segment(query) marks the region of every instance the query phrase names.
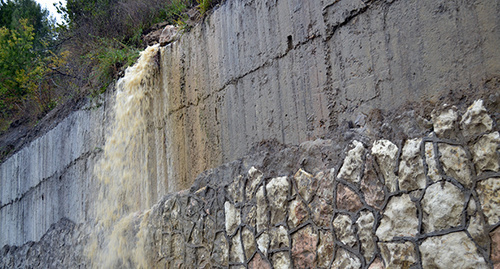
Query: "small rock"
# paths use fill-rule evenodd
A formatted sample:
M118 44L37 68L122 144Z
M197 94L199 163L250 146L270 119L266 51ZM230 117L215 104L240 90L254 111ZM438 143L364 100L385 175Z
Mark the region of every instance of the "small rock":
M232 239L231 244L232 242L229 254L229 261L232 262L243 263L245 260L244 256L244 252L241 240L239 235L235 235Z
M358 233L359 238L361 245L362 253L367 261L371 259L375 252L376 248L375 242L373 236L373 228L375 220L373 213L366 210L360 211L360 216L356 222Z
M455 129L455 125L458 118L457 109L455 106L453 106L440 113L438 116L434 110L431 116L432 120L434 129L434 131L438 137L445 138L449 138L453 133Z
M350 247L354 247L357 241L356 240L352 223L350 216L344 214L340 214L335 217L335 218L333 222L333 228L335 232L336 236L341 242Z
M297 185L298 191L298 192L303 199L304 199L306 203L309 203L312 197L316 192L317 186L317 180L309 173L301 169L299 169L294 176L294 179Z
M245 206L242 210L244 211L241 213L242 217L242 222L253 227L255 227L256 223L256 206Z
M264 188L262 185L258 190L256 194L257 205L256 216L256 226L257 232L259 232L267 228L268 222L268 207L264 193Z
M333 195L334 183L335 175L334 170L336 169L331 168L328 172L324 173L325 172L320 172L315 175L315 177L318 182L318 187L315 196L326 200L329 201L333 200Z
M347 155L341 168L339 172L338 177L353 183L359 182L361 174L361 170L363 162L363 158L365 153L364 147L362 143L355 140L354 139L353 144L354 148L348 151Z
M278 177L273 179L266 185L267 197L270 203L271 215L271 224L276 224L285 221L286 211L286 205L288 196L289 188L289 183L286 177Z
M423 224L424 232L428 233L445 229L457 226L461 224L462 212L464 208L465 198L463 193L454 185L448 182L440 182L429 186L426 190L422 200L423 218Z
M403 243L379 243L380 250L384 261L388 269L389 268L403 268L408 269L413 264L417 261L417 255L413 243L409 242Z
M369 269L385 269L385 266L384 266L382 261L378 258L376 258L370 265L368 268Z
M324 231L320 230L320 238L319 236L320 241L318 246L317 253L318 266L321 267L327 268L331 261L333 257L333 255L335 251L335 246L333 234L329 231Z
M271 265L263 258L261 254L257 253L249 263L248 266L249 269L271 269Z
M333 206L329 203L327 199L316 197L310 205L312 211L313 217L313 221L319 226L328 227L330 223L332 217L333 211Z
M498 131L493 133L484 135L476 142L472 148L473 159L476 169L479 174L486 171L491 171L498 172L500 167L499 164L498 151L497 151L500 145L500 136Z
M411 200L409 195L404 194L400 196L395 196L391 198L386 207L383 217L377 230L376 234L380 240L388 241L393 239L393 237L412 236L416 236L418 227L417 209L415 205Z
M248 200L251 200L258 185L261 181L263 176L263 173L259 170L252 166L249 170L248 173L248 177L246 185L246 191L245 191Z
M278 269L287 269L291 268L291 260L289 255L288 252L279 252L272 255L272 262L273 268Z
M413 139L406 141L402 151L401 161L399 167L399 186L401 190L406 190L411 191L413 190L425 188L426 184L426 179L424 171L423 162L421 157L420 152L421 139Z
M228 189L228 193L236 204L243 202L244 196L244 185L243 178L240 174L240 176L236 177L230 185Z
M472 183L471 178L471 172L470 168L468 164L468 160L467 155L463 148L459 146L454 146L446 144L440 144L438 148L441 155L440 160L443 166L444 171L448 176L452 177L462 184L466 187L470 187Z
M247 258L247 259L251 257L256 250L256 245L254 236L252 232L247 228L243 228L242 230L242 234L241 234L245 255Z
M339 248L336 253L336 257L333 263L331 268L353 269L357 269L361 268L361 262L359 258L347 251L341 248Z
M212 253L211 258L217 266L218 265L223 266L227 266L228 262L229 253L228 248L228 243L222 232L219 232L216 237L214 242L214 246L215 246Z
M438 169L436 160L435 155L434 147L432 143L425 143L425 160L428 167L428 171L427 174L432 181L436 182L442 179Z
M315 233L309 224L292 235L292 256L295 267L302 268L314 268L316 265L316 249L318 240L318 236L316 232Z
M459 264L461 268L489 268L489 267L483 257L479 254L475 244L464 232L457 232L455 233L447 234L442 236L430 237L424 240L420 246L420 250L423 268L456 268ZM453 252L453 256L449 254Z
M177 34L178 32L178 27L176 27L172 25L167 25L162 31L160 35L159 40L160 46L164 46L178 39L179 38Z
M492 124L493 122L483 105L483 100L479 99L481 100L477 100L471 105L463 116L461 122L460 122L463 133L465 137L469 138L484 132L488 132L492 130Z
M486 224L483 217L478 214L475 215L470 217L469 224L467 230L473 239L477 244L485 249L487 249L489 242L487 225Z
M257 239L257 244L260 251L266 256L267 256L268 250L270 246L270 238L268 233L267 232L263 232Z
M338 210L339 209L344 209L353 212L355 212L360 209L363 205L360 198L358 194L357 194L348 187L343 184L339 183L337 187L337 201L336 201Z
M485 180L478 182L477 186L477 190L482 207L483 212L489 225L493 225L500 221L500 196L498 195L500 192L500 178L490 178Z
M271 239L270 244L270 248L271 250L275 250L289 247L289 239L287 231L285 227L283 226L279 226L278 228L274 228L270 230L270 237Z
M379 179L376 171L373 165L373 160L369 155L366 162L364 174L360 185L360 189L363 194L365 202L369 205L375 208L380 210L385 200L385 196L384 185ZM397 181L395 181L393 186L394 190L396 189Z
M491 243L491 253L490 258L493 263L495 269L499 267L500 265L500 228L497 227L496 229L491 232L490 231Z
M227 234L231 235L234 234L241 222L240 213L236 208L234 205L227 201L226 201L224 205L225 211L225 225Z
M307 220L309 216L309 214L307 210L307 206L299 199L295 199L289 203L289 214L288 221L290 228L294 228L301 224Z
M394 172L396 166L398 147L390 141L386 140L379 140L374 142L373 146L371 151L377 162L384 177L385 184L391 192L396 192L397 178Z

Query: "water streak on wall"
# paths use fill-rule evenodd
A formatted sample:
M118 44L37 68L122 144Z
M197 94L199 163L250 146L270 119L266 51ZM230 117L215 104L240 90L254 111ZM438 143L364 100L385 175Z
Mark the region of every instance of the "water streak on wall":
M95 169L95 173L100 182L100 190L96 210L96 225L92 233L92 239L87 249L87 254L91 260L94 267L129 267L132 259L135 264L141 264L142 255L134 256L137 241L136 234L141 218L141 211L149 208L156 202L155 195L151 195L154 185L149 177L148 138L147 123L150 116L150 104L153 92L159 90L158 69L158 46L152 46L143 51L137 63L126 70L125 76L118 81L114 111L115 119L104 148L104 156Z

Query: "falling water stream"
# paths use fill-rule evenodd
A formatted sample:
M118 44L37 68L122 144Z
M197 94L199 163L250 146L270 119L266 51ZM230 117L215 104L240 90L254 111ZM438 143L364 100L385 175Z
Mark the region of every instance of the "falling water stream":
M145 241L141 238L144 221L149 213L147 210L153 203L148 196L150 185L148 181L147 134L146 129L150 112L149 110L152 92L159 89L159 67L158 62L159 46L150 46L142 52L136 64L126 70L124 77L117 82L114 112L114 122L107 138L102 159L95 169L95 176L99 179L100 190L98 198L96 212L95 226L92 231L90 242L86 248L86 253L94 268L148 268L142 246Z

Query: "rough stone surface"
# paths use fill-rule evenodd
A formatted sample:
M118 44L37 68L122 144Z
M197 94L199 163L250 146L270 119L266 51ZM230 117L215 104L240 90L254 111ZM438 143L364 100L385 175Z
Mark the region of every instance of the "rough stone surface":
M257 238L257 244L259 249L266 257L269 249L270 238L268 233L264 232Z
M342 242L344 244L350 247L353 247L356 243L357 242L355 237L354 230L352 223L352 221L349 215L340 214L338 215L337 215L333 222L333 226L336 236L336 238Z
M236 230L241 222L240 213L238 209L232 204L230 202L226 201L224 205L225 211L225 222L226 232L229 234L234 234Z
M266 261L265 261L261 255L257 253L249 263L249 269L271 269L271 265Z
M350 189L345 185L341 184L338 184L337 189L337 208L340 209L349 210L347 211L355 212L360 209L363 205L361 202L360 198L355 192Z
M463 130L464 136L469 137L480 134L484 132L488 132L492 130L492 120L488 114L483 104L483 100L477 100L471 105L463 116L460 122L462 130Z
M407 269L411 267L417 260L417 255L415 249L414 244L410 242L406 242L404 243L379 243L379 248L380 246L382 256L386 266L386 268L403 268Z
M431 237L424 240L420 246L420 250L422 258L422 266L425 268L454 268L458 265L463 268L489 268L489 267L483 257L478 253L475 245L471 239L463 232L458 232L441 236ZM454 255L450 255L450 253L454 253Z
M83 223L91 219L96 206L94 202L97 198L98 186L93 179L93 170L101 156L105 141L105 131L111 122L112 112L109 106L97 105L105 101L112 107L113 97L108 93L102 100L98 100L95 105L91 102L86 102L81 109L71 113L54 127L41 136L35 139L0 164L0 231L0 248L6 245L15 246L21 246L30 241L39 241L52 225L57 223L62 219L67 219L75 223ZM167 193L161 190L151 199L155 199ZM21 142L29 137L18 137L16 142ZM159 181L151 184L163 185Z
M376 159L381 171L384 176L385 184L389 189L392 192L396 191L397 185L397 178L394 172L397 164L397 160L398 148L395 144L387 140L378 140L373 143L371 152Z
M278 228L274 228L270 230L271 238L270 244L270 248L271 250L275 250L289 247L289 239L287 231L284 226L279 226Z
M334 236L333 235L330 231L320 231L319 236L319 242L317 250L317 265L320 267L328 267L332 260L335 252Z
M494 265L495 269L499 267L500 267L500 228L497 228L490 233L491 241L491 251L490 258Z
M346 162L347 146L355 140L368 147L376 140L385 139L399 145L418 138L440 147L438 170L443 169L448 180L461 182L470 196L478 200L477 214L488 216L486 228L493 219L498 223L493 195L483 183L485 177L498 178L498 173L492 172L460 176L461 170L446 161L454 154L442 150L444 145L462 149L466 154L452 162L474 166L472 145L484 134L498 131L499 95L500 56L498 52L500 7L496 1L485 0L457 1L412 0L404 1L223 1L206 18L178 40L159 49L150 63L158 73L146 74L159 86L146 93L147 107L142 108L148 117L145 128L129 128L143 132L143 143L128 152L144 171L137 200L144 220L133 227L147 226L132 240L121 240L128 245L138 239L139 254L123 257L116 262L123 265L152 264L143 268L206 268L208 254L213 268L246 268L251 257L238 264L229 264L230 249L237 259L238 242L245 228L257 238L281 225L290 236L302 227L289 228L286 223L290 201L296 198L292 193L297 185L293 176L300 168L313 174L341 168L341 179L332 176L335 186L346 181L368 210L376 214L375 230L380 234L390 214L402 219L413 219L420 212L413 209L402 215L391 213L403 211L394 206L395 197L411 196L391 185L375 162L371 165L362 158ZM1 268L72 267L93 267L83 258L81 245L70 236L61 243L62 231L43 238L50 226L65 217L90 229L94 228L96 183L93 173L95 165L101 158L113 101L77 111L46 134L18 138L25 147L17 150L0 166L0 246L13 245L2 248ZM477 97L483 98L462 117L459 124L466 139L449 140L431 136L427 112L443 102L452 102L460 111ZM366 265L360 248L343 248L343 243L335 239L335 265L359 267ZM261 256L276 268L292 268L290 237L289 245ZM241 225L234 235L226 231L225 202L233 204L240 212ZM243 186L256 189L256 198L249 193L237 198L227 190L237 177L250 184L239 184L237 191ZM410 232L403 239L379 243L427 242L427 235ZM322 221L347 212L337 208L336 199L324 198L333 208ZM312 213L303 224L334 234L333 226L314 227L316 220ZM262 179L254 183L248 172L253 165L263 173ZM285 176L290 183L287 188L278 187L271 180ZM452 245L442 247L449 256L464 256ZM465 227L441 231L439 237L466 231ZM422 190L410 193L418 206ZM384 179L380 182L365 180L366 171L370 171L370 177ZM477 250L471 256L486 255L487 250ZM384 195L364 195L366 190L380 194L380 186ZM254 225L251 209L256 206ZM172 193L153 206L167 192ZM315 140L301 146L296 146L307 140ZM148 258L138 264L137 257ZM418 159L426 158L422 150ZM385 197L392 190L394 197ZM352 219L359 217L350 211ZM379 248L375 256L382 257ZM424 264L421 258L416 267ZM402 161L397 155L396 165Z
M294 266L300 268L312 267L316 267L317 260L316 253L317 246L318 242L318 234L312 230L311 225L301 229L297 232L292 235L292 242L293 246L292 251L292 257Z
M294 176L294 178L297 184L298 192L307 204L308 203L309 203L315 192L316 194L317 185L318 181L313 179L313 175L312 175L301 169L299 169L299 170Z
M464 210L465 200L464 194L460 190L459 188L448 182L439 182L432 185L427 188L421 202L423 211L423 228L426 233L442 230L460 225L462 218L462 211Z
M247 228L243 228L241 233L242 241L245 253L245 257L248 259L253 255L256 250L256 245L255 238L252 232Z
M161 32L160 36L159 37L159 42L161 46L164 46L174 41L179 38L178 34L179 28L172 25L167 25Z
M485 249L487 249L490 242L490 238L488 234L488 229L485 221L483 217L478 214L474 214L476 215L471 216L469 221L469 225L467 229L467 230L473 239L477 244Z
M271 211L271 224L276 224L284 221L286 213L286 205L289 189L289 185L287 177L279 177L277 178L273 178L266 186L267 196L269 200L269 203Z
M291 262L289 254L286 252L279 252L272 255L272 262L273 268L278 269L284 269L291 268Z
M230 262L243 263L245 260L244 256L244 252L242 244L242 242L239 236L235 236L232 238L231 247L229 253L229 260Z
M434 145L431 143L425 143L425 161L427 165L428 170L427 174L430 180L434 182L438 181L442 179L442 177L439 171L438 166L436 159L436 153L435 155Z
M432 118L433 126L434 131L438 137L448 138L455 134L455 125L458 118L457 108L453 106L448 108L447 108L438 115L436 113L432 113Z
M376 259L372 262L368 268L369 269L384 269L386 268L383 263L378 257L377 259Z
M342 166L339 172L338 177L351 182L355 183L359 182L361 176L362 168L363 161L365 152L366 151L362 143L355 140L353 142L353 149L349 150Z
M269 217L268 212L268 206L264 193L264 186L263 186L258 189L258 190L256 194L257 205L256 222L256 227L257 231L261 231L265 229L267 226Z
M335 259L332 265L332 269L333 268L358 269L361 268L361 262L359 258L353 255L347 251L341 248L337 250L336 254Z
M376 171L374 167L372 158L367 158L367 162L365 168L364 175L362 179L360 189L362 192L366 203L371 206L375 208L380 209L385 201L385 196L384 185L378 177L378 173ZM388 188L390 189L392 188L396 189L397 181L393 184L389 184Z
M500 146L500 136L498 131L493 133L484 135L476 142L472 148L473 160L476 168L476 172L481 173L487 171L492 171L499 172L500 166L499 164L500 160L498 150Z
M288 220L289 226L293 228L298 226L308 220L308 213L307 206L300 200L296 199L289 203L289 215ZM316 208L319 209L319 207Z
M404 190L410 191L424 188L426 184L426 179L424 171L423 164L420 152L420 148L422 140L420 139L411 139L406 142L402 150L402 154L401 161L399 165L399 189Z
M470 187L472 183L471 178L471 171L467 159L468 161L467 155L463 148L459 146L453 146L446 144L439 144L440 160L443 166L445 174L453 178L462 184L466 187Z
M366 211L361 211L359 217L356 222L358 234L361 245L362 253L367 261L371 260L376 251L376 247L373 235L373 228L375 223L375 219L373 213Z
M415 205L411 200L409 195L403 194L404 195L392 197L388 203L379 226L376 232L376 234L380 240L387 241L391 240L395 237L410 236L416 236L418 226L417 209Z
M477 189L481 203L484 214L489 225L494 225L500 221L500 197L498 194L500 190L500 178L490 178L477 183Z

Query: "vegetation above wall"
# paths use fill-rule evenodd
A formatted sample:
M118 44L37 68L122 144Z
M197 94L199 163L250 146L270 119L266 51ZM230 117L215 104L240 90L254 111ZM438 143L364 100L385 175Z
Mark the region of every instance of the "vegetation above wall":
M189 18L187 11L192 8L202 15L217 1L209 0L147 0L143 1L125 0L68 0L66 5L57 4L58 11L64 18L65 23L57 23L50 17L48 12L33 0L0 0L0 134L5 132L14 125L24 124L33 125L53 108L69 100L89 96L95 96L105 91L112 81L128 66L135 62L140 52L146 45L142 37L156 28L155 24L162 22L179 25L188 30L186 22Z

